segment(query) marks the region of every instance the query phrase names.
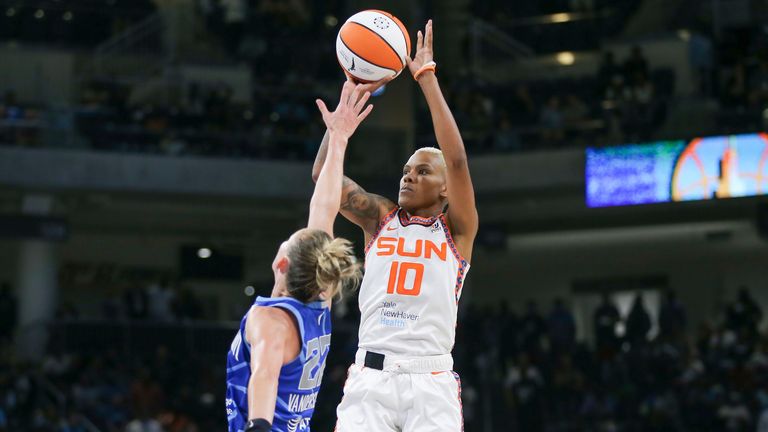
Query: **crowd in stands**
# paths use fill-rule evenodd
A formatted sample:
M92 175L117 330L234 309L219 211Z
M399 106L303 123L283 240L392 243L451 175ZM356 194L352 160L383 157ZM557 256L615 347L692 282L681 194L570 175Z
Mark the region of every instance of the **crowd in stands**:
M346 9L346 1L294 0L290 1L266 0L251 2L244 0L199 0L199 7L210 31L219 38L233 57L250 63L259 86L272 87L310 88L316 81L338 80L339 76L334 43L321 44L311 43L317 41L334 41Z
M495 0L472 3L471 8L473 15L494 25L538 53L549 53L563 51L582 51L598 49L604 39L617 35L624 29L629 18L641 2L636 0L540 0L524 2L506 2Z
M312 160L324 128L312 101L337 85L342 76L336 63L333 43L317 44L317 40L332 41L348 9L345 1L296 0L292 1L199 0L194 3L211 36L232 58L251 67L253 91L246 102L234 102L233 89L223 83L188 83L173 96L151 101L136 101L132 86L103 77L85 82L77 106L66 113L19 102L13 91L6 88L0 104L0 144L31 146L43 145L52 137L61 142L61 129L75 132L67 143L100 150L177 155ZM641 142L657 138L675 88L675 72L655 66L639 46L622 59L606 51L596 75L490 84L462 71L441 70L441 80L471 153L553 149L563 147ZM703 73L702 94L716 98L722 108L716 118L718 133L754 132L765 127L763 112L768 104L768 36L763 27L750 25L707 36L716 44L714 68ZM598 50L615 29L596 24L595 19L622 24L637 5L633 0L565 0L515 3L474 2L469 11L515 36L519 28L508 23L553 13L572 13L568 22L525 24L539 38L547 39L551 29L583 25L595 29L596 36L580 49ZM107 5L100 25L108 28L94 37L104 38L155 11L152 1L129 4L122 0L103 0ZM35 18L36 8L56 10L64 6L43 1L7 12L0 20L53 21L51 11L43 19ZM422 100L415 98L421 107L416 112L417 144L434 145L431 121ZM73 2L74 19L85 19L102 0ZM35 40L19 33L20 27L0 26L0 39ZM569 48L560 42L578 40L567 32L552 39L557 52ZM550 51L533 42L537 54ZM684 20L675 23L705 31ZM577 28L575 34L592 34ZM54 127L57 133L44 133ZM51 39L50 32L40 37Z
M97 77L82 83L80 97L74 109L63 112L20 103L12 89L8 89L0 101L0 144L26 146L43 146L51 135L44 131L56 123L75 137L66 141L72 145L107 151L136 152L175 155L195 155L273 159L312 159L323 133L321 119L316 114L315 99L326 82L337 83L343 76L337 65L332 42L338 29L338 17L344 2L264 1L252 4L243 0L223 1L200 1L197 5L215 39L228 49L234 59L251 67L252 95L244 102L234 101L232 88L223 82L205 83L191 82L166 97L157 97L150 100L136 96L135 86L109 77ZM323 38L330 43L319 45L306 42ZM65 134L57 133L55 139L60 147Z
M185 283L171 283L168 279L146 284L134 282L122 284L122 289L108 290L113 293L94 299L94 303L79 308L71 299L61 301L56 311L56 319L61 320L94 319L103 319L115 322L136 321L146 321L166 323L177 322L194 322L204 320L215 320L220 318L215 312L206 308L204 303L194 289Z
M28 43L59 47L92 47L128 27L142 20L156 10L154 0L82 0L70 1L28 0L22 2L8 1L0 2L0 40L21 41Z
M768 338L758 332L762 311L746 290L742 291L736 301L729 305L721 322L702 324L691 344L685 334L691 334L684 306L670 292L662 304L657 322L658 334L652 337L652 319L639 294L627 316L623 317L607 295L593 315L594 345L589 347L575 340L574 316L557 300L547 316L539 311L535 303L530 303L522 316L517 316L504 307L497 311L475 310L465 316L461 326L456 355L465 385L474 387L471 392L478 400L466 417L468 430L479 430L487 415L493 415L493 425L509 425L505 430L518 431L763 431L768 427ZM620 337L615 330L624 327L624 334Z
M760 332L763 310L744 288L719 318L693 329L684 306L670 290L665 296L654 319L640 292L625 316L607 293L592 315L593 333L589 344L577 338L576 319L565 301L557 298L545 313L531 300L519 315L504 302L497 307L469 305L460 315L455 353L456 370L461 374L464 417L467 431L496 430L536 432L627 431L766 432L768 421L768 334ZM176 340L180 336L171 325L155 336L169 343L142 344L143 349L121 347L121 334L80 345L75 349L52 341L51 349L39 363L16 362L6 339L0 360L0 431L91 432L90 424L105 432L190 432L220 429L223 423L224 364L220 352L227 351L235 326L210 335L207 348L192 353ZM353 300L335 311L333 348L330 353L313 424L317 430L332 430L348 367L356 349L357 310ZM0 310L6 311L13 302L5 287L0 292ZM134 319L151 319L149 313ZM127 298L127 304L142 303Z
M715 96L719 101L721 109L717 124L719 128L729 132L741 132L745 130L762 130L766 127L764 111L768 106L768 35L763 26L750 27L724 32L717 48L717 66L715 70Z
M115 350L54 354L47 355L39 364L19 362L4 348L0 362L0 431L57 432L190 432L220 430L224 420L218 395L223 381L224 368L214 368L215 359L171 352L162 345L148 355L133 353L130 357Z
M502 85L489 84L470 77L460 77L449 84L448 96L470 152L476 153L550 149L554 148L647 141L664 120L667 98L674 92L674 75L670 70L653 70L640 47L635 47L627 58L617 62L613 53L606 51L596 76L561 79L553 81L523 81ZM434 144L428 113L423 105L417 122L423 145Z
M309 92L257 92L252 103L234 102L232 89L223 83L208 85L191 83L177 99L148 103L133 103L129 101L130 89L111 83L94 83L84 91L81 107L73 118L77 129L90 148L107 151L122 151L174 155L193 155L258 158L263 159L305 159L313 156L322 132L319 125L321 121L314 114L314 100Z

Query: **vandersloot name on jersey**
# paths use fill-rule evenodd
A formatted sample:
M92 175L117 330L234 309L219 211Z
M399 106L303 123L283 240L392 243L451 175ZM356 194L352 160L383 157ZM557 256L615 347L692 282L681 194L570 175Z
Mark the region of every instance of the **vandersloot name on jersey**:
M314 409L316 403L318 392L304 395L298 394L290 394L289 396L288 409L293 412L299 413L309 409ZM298 417L288 421L287 425L287 431L290 432L303 431L310 427L310 418ZM226 409L228 417L234 415L236 407L233 399L226 399Z
M288 402L288 409L293 412L299 413L309 409L314 409L315 407L318 391L310 394L290 394Z
M419 315L417 314L406 312L401 310L397 310L397 303L388 301L383 301L380 310L380 324L389 327L402 328L406 327L408 321L415 322L419 320Z

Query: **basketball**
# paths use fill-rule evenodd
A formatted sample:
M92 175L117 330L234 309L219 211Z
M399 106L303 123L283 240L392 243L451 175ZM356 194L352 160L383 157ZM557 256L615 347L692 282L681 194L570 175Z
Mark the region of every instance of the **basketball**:
M365 10L351 16L342 26L337 36L336 45L337 58L343 70L359 82L374 82L384 78L397 76L406 65L406 58L410 55L411 43L407 30L400 20L394 16L386 12L378 10Z

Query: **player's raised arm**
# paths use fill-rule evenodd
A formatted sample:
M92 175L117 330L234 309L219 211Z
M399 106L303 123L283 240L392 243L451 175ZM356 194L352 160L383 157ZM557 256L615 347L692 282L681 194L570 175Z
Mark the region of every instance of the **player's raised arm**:
M356 183L344 175L340 192L340 211L342 215L352 222L361 227L366 234L366 238L374 233L381 218L395 206L393 202L381 196L367 192ZM360 84L356 86L349 79L344 85L340 102L340 106L345 100L349 103L356 99L355 106L364 105L374 90L392 80L390 78L371 84ZM330 163L332 131L324 113L323 118L328 128L323 139L313 167L313 180L319 183L321 174L325 165ZM325 106L321 101L317 101L322 113ZM355 91L357 96L350 97ZM343 153L340 160L343 165ZM334 157L338 157L337 153Z
M333 237L333 224L340 208L342 197L342 186L344 157L348 141L359 125L372 111L373 105L365 106L371 94L363 91L363 86L355 85L348 81L343 86L339 103L335 111L330 112L320 98L316 102L328 130L327 134L328 138L325 160L316 179L316 186L310 204L310 212L308 224L308 228L314 228L323 230Z
M420 30L417 34L416 54L413 59L408 61L409 68L424 94L430 111L437 141L442 152L447 166L448 220L459 250L467 260L471 257L472 245L478 229L478 214L476 208L474 191L470 175L465 148L458 127L447 103L444 98L434 71L435 65L433 61L433 41L432 20L428 20L423 35Z

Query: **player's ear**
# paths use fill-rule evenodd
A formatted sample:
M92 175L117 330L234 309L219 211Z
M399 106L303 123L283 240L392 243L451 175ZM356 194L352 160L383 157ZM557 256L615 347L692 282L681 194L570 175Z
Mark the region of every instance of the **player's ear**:
M290 261L288 257L287 256L278 260L276 267L281 273L285 274L288 270L290 265Z
M443 199L447 200L448 196L447 189L447 184L445 183L442 184L439 196Z

